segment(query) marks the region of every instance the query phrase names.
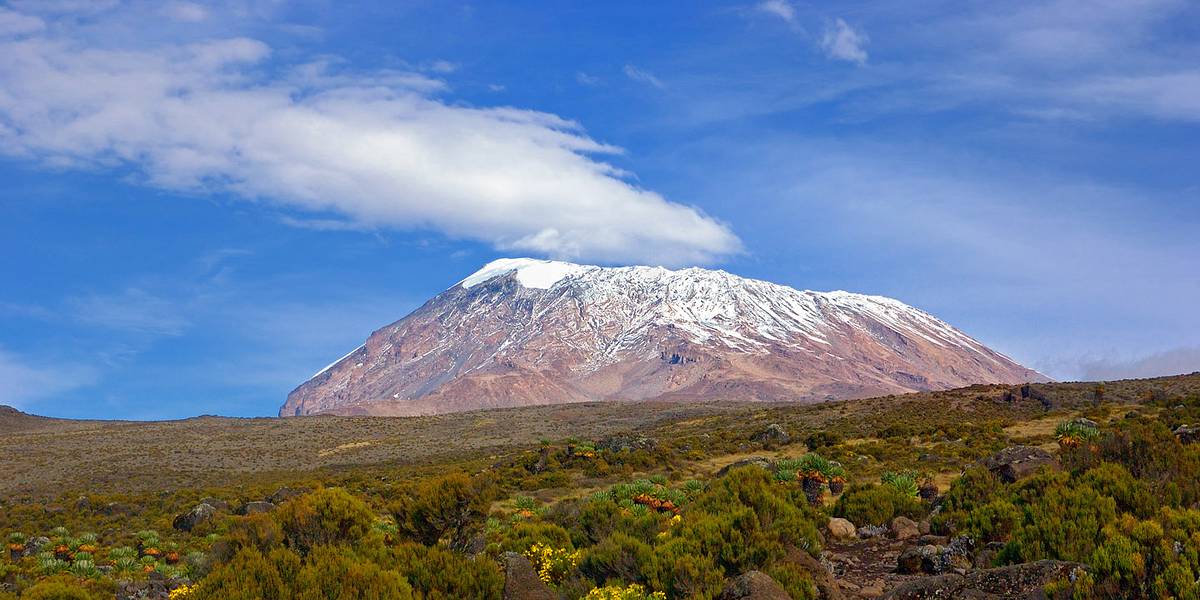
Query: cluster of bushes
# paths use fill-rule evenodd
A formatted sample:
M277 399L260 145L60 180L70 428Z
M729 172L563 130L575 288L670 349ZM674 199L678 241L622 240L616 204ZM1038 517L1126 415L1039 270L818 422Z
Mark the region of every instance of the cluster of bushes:
M59 526L42 535L29 535L13 531L6 537L10 565L6 567L11 585L17 589L24 589L27 595L50 586L58 586L66 582L75 582L82 593L94 592L103 596L116 587L116 581L141 579L156 574L168 579L196 576L201 572L205 559L204 551L194 550L185 553L178 542L161 539L157 532L150 530L139 531L135 535L136 542L132 545L104 544L98 535L90 532L72 536L67 528ZM201 545L212 540L202 537ZM46 584L39 587L39 581Z
M398 505L412 512L398 513L394 520L383 520L360 498L340 488L321 489L285 503L274 513L234 518L226 534L214 545L212 570L199 581L188 597L197 599L378 598L499 598L504 578L492 560L474 560L449 548L482 517L477 508L487 503L474 495L486 492L486 486L459 474L421 484L421 495L401 499Z
M1200 498L1200 445L1183 445L1162 422L1134 417L1119 421L1106 431L1093 430L1094 426L1076 421L1057 430L1064 470L1040 474L1006 485L984 469L971 469L953 484L933 521L934 529L966 534L978 540L1004 543L995 560L1002 565L1048 559L1082 562L1091 569L1076 581L1057 584L1049 590L1058 597L1091 598L1200 598L1200 511L1194 507Z

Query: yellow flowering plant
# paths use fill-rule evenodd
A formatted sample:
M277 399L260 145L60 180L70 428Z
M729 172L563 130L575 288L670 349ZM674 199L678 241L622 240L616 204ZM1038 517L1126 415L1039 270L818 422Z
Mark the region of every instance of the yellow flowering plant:
M581 553L567 548L556 548L539 542L534 544L526 551L525 556L530 560L537 572L540 579L547 584L556 585L562 582L578 563Z
M585 596L584 600L666 600L666 595L662 592L654 592L648 593L644 587L638 584L629 584L628 586L622 587L618 585L610 585L600 588L596 588L592 590Z

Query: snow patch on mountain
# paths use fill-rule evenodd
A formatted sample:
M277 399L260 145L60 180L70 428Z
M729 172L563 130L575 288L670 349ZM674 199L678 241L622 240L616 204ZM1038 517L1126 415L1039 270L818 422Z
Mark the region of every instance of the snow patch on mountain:
M515 271L518 282L524 287L534 289L548 289L563 279L593 267L564 262L526 258L506 258L493 261L458 283L465 289L492 279Z

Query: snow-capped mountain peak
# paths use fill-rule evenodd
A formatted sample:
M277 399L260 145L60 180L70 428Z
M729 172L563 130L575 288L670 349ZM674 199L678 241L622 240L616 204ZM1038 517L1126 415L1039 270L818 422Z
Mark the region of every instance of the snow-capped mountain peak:
M701 268L603 267L525 258L494 260L398 322L376 332L364 345L291 393L281 415L331 411L417 414L485 407L608 399L709 398L806 401L948 387L978 382L1008 382L1043 379L930 314L890 298L843 292L812 292Z

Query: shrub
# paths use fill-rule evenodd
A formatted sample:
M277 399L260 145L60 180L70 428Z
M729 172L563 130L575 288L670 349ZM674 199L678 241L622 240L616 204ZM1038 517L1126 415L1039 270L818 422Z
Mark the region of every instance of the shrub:
M229 560L242 548L254 548L263 553L268 553L283 542L284 538L283 530L271 515L263 513L234 518L226 535L213 545L212 550L213 559L217 562L225 562Z
M318 546L312 549L295 579L293 597L297 600L404 600L414 598L412 589L406 580L397 572L383 569L375 562L358 560L343 549Z
M890 485L855 485L847 489L838 499L833 508L833 514L838 517L846 518L856 525L887 525L894 517L902 516L917 518L921 516L923 507L918 499L905 493Z
M1052 559L1085 562L1091 555L1102 540L1102 528L1116 517L1116 504L1113 499L1102 495L1087 485L1070 486L1051 479L1052 483L1025 505L1022 523L1014 532L1011 540L1001 552L1001 560L1008 562L1027 562L1044 559Z
M579 568L582 573L596 583L601 584L613 579L634 583L647 583L648 578L642 574L649 570L654 560L654 550L649 544L624 533L616 532L584 551Z
M459 553L436 547L432 548L413 543L404 543L393 547L376 546L364 552L364 558L370 557L383 567L394 570L406 578L416 594L427 600L455 600L461 598L488 600L499 600L503 593L504 576L495 562L484 557L472 559Z
M99 600L111 597L97 591L92 591L80 585L75 579L67 577L53 577L40 582L25 591L20 597L24 600Z
M291 591L281 573L280 564L292 565L292 570L298 571L299 558L289 550L279 549L273 552L270 560L254 547L246 547L238 551L232 560L216 568L196 586L192 596L197 600L291 600ZM294 580L290 576L286 581Z
M411 494L402 498L392 511L400 532L416 542L431 546L446 538L451 548L459 549L465 548L475 533L479 531L495 494L494 486L482 478L472 478L462 472L421 482Z
M1007 541L1021 522L1022 512L1008 500L997 499L967 514L962 527L963 533L980 542Z
M340 488L324 488L284 503L275 513L289 547L305 555L312 547L354 542L370 532L375 521L375 516L364 502Z

